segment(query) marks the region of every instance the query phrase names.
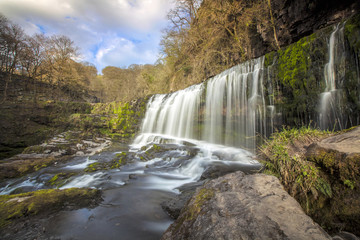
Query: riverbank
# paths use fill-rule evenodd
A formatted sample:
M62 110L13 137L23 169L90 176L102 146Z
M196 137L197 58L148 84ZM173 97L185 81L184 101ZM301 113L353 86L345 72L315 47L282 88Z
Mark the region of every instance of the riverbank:
M176 217L175 221L164 234L162 239L296 239L357 239L353 234L359 235L359 189L360 126L352 129L336 133L325 132L307 128L287 130L274 134L271 140L261 148L261 160L264 164L264 172L278 177L280 182L276 177L262 174L246 175L241 172L232 173L206 182L201 187L197 188ZM305 212L314 219L312 221ZM185 190L184 195L189 195ZM352 233L342 233L347 231ZM331 238L329 234L335 236Z

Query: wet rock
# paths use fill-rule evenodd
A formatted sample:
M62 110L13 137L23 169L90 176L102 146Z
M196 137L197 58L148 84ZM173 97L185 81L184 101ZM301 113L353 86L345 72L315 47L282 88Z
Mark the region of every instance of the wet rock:
M101 191L94 189L89 189L71 188L63 190L56 189L44 190L12 195L1 195L0 198L0 227L5 226L15 220L16 220L33 215L48 213L65 209L69 210L84 207L96 206L101 200Z
M129 174L129 179L137 179L138 178L137 174Z
M212 165L205 170L201 176L201 180L208 179L214 179L227 174L235 171L233 167L222 164L216 164Z
M107 148L111 145L111 140L106 138L82 139L81 132L69 131L55 136L51 139L41 144L28 147L20 154L18 154L10 158L2 160L0 164L0 179L13 178L39 170L61 161L65 161L73 156L90 156L100 152Z
M47 221L58 212L62 210L72 210L87 207L91 208L97 206L102 200L101 195L101 191L93 189L89 189L71 188L72 189L58 190L60 189L41 190L27 193L12 195L0 195L0 233L1 239L49 239L49 237L44 235L46 231L45 226Z
M182 185L179 190L182 192L171 199L163 202L161 203L161 207L168 213L171 218L176 219L178 218L182 209L195 192L196 188L202 185L203 181L199 182L198 182Z
M260 165L238 164L239 163L230 164L226 164L219 162L220 163L215 163L208 167L203 173L200 179L202 180L209 179L214 179L225 175L240 170L246 173L251 173L258 172L260 169Z
M298 203L285 192L278 179L272 176L260 174L246 175L241 172L236 172L205 183L203 187L197 189L195 194L189 201L181 213L179 217L167 230L162 237L162 239L318 239L332 239L329 235L322 230L320 226L312 221L303 211Z
M332 239L335 240L359 240L359 238L353 234L348 232L340 232L334 236L333 237Z
M0 179L13 178L25 175L25 174L36 171L40 169L48 166L55 163L58 159L57 159L52 156L33 154L21 154L15 156L0 163Z

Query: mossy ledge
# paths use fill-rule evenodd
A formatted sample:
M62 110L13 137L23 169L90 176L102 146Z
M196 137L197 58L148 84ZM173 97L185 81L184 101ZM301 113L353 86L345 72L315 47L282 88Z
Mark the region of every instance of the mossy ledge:
M360 236L360 231L358 227L360 223L360 147L355 144L360 141L359 133L360 127L334 133L304 127L300 129L283 129L283 131L275 133L269 141L260 147L260 158L264 165L263 171L268 174L274 175L279 178L284 187L301 205L308 214L329 233L333 233L345 230ZM346 148L341 148L343 143ZM347 144L345 141L351 141Z
M125 143L129 143L138 131L139 130L141 121L145 114L148 97L135 100L129 103L125 102L98 103L92 105L91 113L87 114L74 114L70 116L70 121L73 129L81 130L84 134L89 133L96 136L105 136L109 137L113 140Z
M95 207L101 200L101 192L95 189L73 188L61 190L57 189L38 190L38 191L13 195L0 195L0 229L11 223L22 220L28 217L43 214L47 214L66 209L75 209L85 207Z
M55 163L55 162L66 158L56 158L52 156L47 156L49 157L39 158L17 159L10 159L5 162L5 161L1 162L0 165L0 180L10 178L20 177L25 175L29 173L37 171L41 169L49 166Z

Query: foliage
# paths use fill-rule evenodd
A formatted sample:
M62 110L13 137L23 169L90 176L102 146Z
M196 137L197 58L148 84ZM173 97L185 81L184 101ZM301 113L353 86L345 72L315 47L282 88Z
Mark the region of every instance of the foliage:
M32 36L26 35L21 27L13 23L0 14L0 72L4 73L8 76L0 80L5 80L4 101L6 100L7 94L6 94L8 85L12 80L12 75L17 74L26 76L30 79L50 83L54 87L65 87L69 89L79 89L89 90L88 86L93 79L96 78L97 72L96 67L88 63L79 63L74 60L78 58L78 49L72 40L66 36L62 35L58 35L46 36L42 34L36 34Z
M360 210L360 193L359 188L360 169L359 167L360 153L349 153L335 147L326 147L327 143L332 142L328 145L333 145L346 139L353 139L341 134L346 134L349 130L333 133L303 127L300 129L283 129L283 131L275 133L269 141L259 149L263 155L264 171L277 176L280 180L288 192L295 198L311 217L327 231L333 233L342 230L358 233L359 218ZM331 135L332 137L322 141L321 139Z
M321 138L329 135L329 132L312 129L309 127L303 127L299 129L284 129L280 132L277 132L272 135L271 140L267 141L264 145L259 148L265 159L264 161L263 161L266 173L274 175L278 177L288 192L293 196L300 194L306 197L307 210L309 210L309 202L308 198L310 194L316 198L321 193L328 197L332 197L332 191L330 185L322 175L315 163L307 161L304 157L302 151L295 146L312 142Z
M202 1L201 5L196 1L178 1L176 6L169 14L170 25L166 30L161 43L163 55L163 62L171 70L169 78L170 80L170 90L176 90L197 83L222 71L240 62L255 57L252 48L251 37L265 31L272 31L270 16L269 6L268 2L262 0L250 1L227 1Z

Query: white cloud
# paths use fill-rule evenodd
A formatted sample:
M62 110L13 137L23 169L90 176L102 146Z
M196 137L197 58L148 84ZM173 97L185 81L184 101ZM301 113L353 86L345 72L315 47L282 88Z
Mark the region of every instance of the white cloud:
M69 36L82 50L83 59L96 64L99 70L106 65L125 66L135 63L153 63L156 59L161 29L165 27L166 21L166 15L171 5L171 1L167 0L55 0L0 0L0 12L10 19L23 27L28 34L44 31L48 34L63 34Z
M120 38L112 37L107 40L97 52L95 59L96 64L102 68L109 65L114 66L121 67L125 67L133 63L139 64L154 63L157 58L157 48L153 49L149 48L146 44L140 43L137 45L131 41L124 38Z

